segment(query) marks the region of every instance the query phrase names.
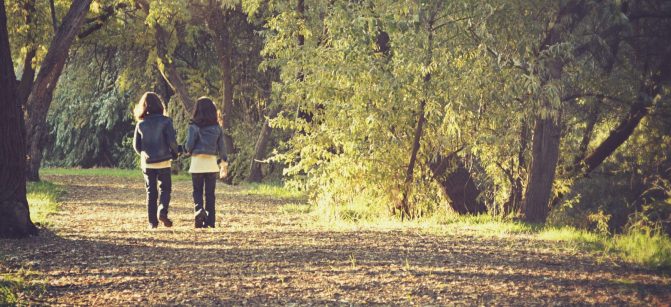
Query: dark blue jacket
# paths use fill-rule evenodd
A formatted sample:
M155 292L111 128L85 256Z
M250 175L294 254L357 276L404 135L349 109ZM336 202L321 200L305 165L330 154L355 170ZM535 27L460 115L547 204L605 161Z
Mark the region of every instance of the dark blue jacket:
M146 115L144 119L137 123L134 136L134 150L139 154L144 151L147 157L145 163L154 163L161 162L176 158L178 153L178 148L176 140L176 135L171 118L158 114Z
M227 161L226 151L224 145L224 135L223 131L219 125L213 125L202 127L200 127L194 124L189 124L185 147L185 151L191 154L200 154L217 155L222 161Z

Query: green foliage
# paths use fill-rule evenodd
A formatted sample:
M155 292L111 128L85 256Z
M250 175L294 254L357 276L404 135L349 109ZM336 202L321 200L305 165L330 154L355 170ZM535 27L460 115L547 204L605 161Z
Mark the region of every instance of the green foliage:
M626 178L637 177L643 190L653 187L651 177L635 175L661 173L648 166L642 172L639 167L649 164L658 170L668 159L657 146L653 152L643 152L628 144L621 149L631 164L611 165L602 182L599 174L578 181L575 163L606 138L637 98L645 73L634 54L639 42L621 40L619 49L613 50L609 31L620 29L626 34L635 25L623 15L619 2L599 3L587 1L583 17L572 24L571 17L556 20L566 2L516 1L494 4L472 1L444 5L432 2L404 3L385 1L364 1L355 3L312 3L302 16L291 6L275 6L276 12L267 21L264 68L280 68L280 82L273 84L273 93L282 104L282 113L272 122L273 126L294 132L273 158L287 165L285 172L290 184L306 190L311 200L327 218L343 217L349 220L368 220L393 214L406 189L403 185L421 102L427 103L423 114L427 120L421 136L417 165L408 197L417 216L431 216L448 202L435 184L429 165L438 156L459 150L482 193L480 197L493 214L503 214L516 188L525 189L534 118L553 118L563 127L558 175L552 196L570 195L562 206L557 207L552 219L556 225L577 225L609 233L623 226L631 213L642 208L642 204L660 203L659 198L642 200L638 189L625 188ZM654 136L665 149L666 122L639 134ZM382 32L388 33L391 49L388 55L380 52L376 36ZM598 110L593 133L587 124L592 110ZM668 90L664 96L655 98L659 107L668 108ZM625 62L612 62L610 52L618 52ZM558 36L547 41L548 31L556 25ZM658 220L668 219L663 210L655 209ZM615 176L617 193L606 193L614 188L609 182ZM606 103L596 93L613 94ZM568 217L565 213L567 206L579 209ZM589 147L580 149L586 135ZM305 37L304 46L298 43L298 36ZM662 176L668 182L668 172Z
M568 243L575 247L592 251L602 252L608 255L616 256L627 262L638 264L648 267L653 268L667 269L671 268L671 238L662 232L660 227L636 227L630 228L624 233L613 236L609 236L576 229L571 227L565 227L561 228L549 228L542 231L537 235L541 240L558 241L563 241Z
M623 259L630 262L641 264L648 267L670 269L671 267L671 238L663 233L661 228L657 227L652 229L648 228L640 229L632 228L623 234L615 236L610 244L611 247L620 254Z
M308 214L312 212L313 212L313 206L308 204L297 204L291 203L293 204L287 204L282 206L280 210L282 213L287 214Z
M147 12L130 0L96 0L89 16L99 15L110 5L127 4L97 32L75 42L48 117L50 136L46 141L45 165L56 166L137 168L137 157L129 146L133 127L130 109L144 91L153 90L163 95L178 132L178 141L183 143L190 116L161 74L168 63L175 67L192 98L209 95L222 107L224 71L215 38L226 33L231 47L233 102L230 132L235 144L230 167L234 184L245 180L259 132L267 115L278 109L280 114L271 120L273 136L266 154L272 154L271 163L264 164L265 175L307 195L316 212L326 220L367 221L394 220L404 195L409 201L415 218L451 220L448 200L435 178L446 175L432 172L432 161L455 152L470 172L484 202L495 217L520 214L506 211L514 195L527 187L534 119L551 118L561 126L559 161L551 195L564 197L553 209L549 224L593 230L603 234L622 233L634 214L642 214L671 234L670 105L668 82L656 85L655 96L640 92L663 65L669 39L663 36L669 21L628 18L621 1L585 1L584 17L571 13L558 19L568 1L512 0L495 3L479 0L452 2L429 1L405 2L382 0L348 1L306 1L304 13L297 10L296 1L280 0L209 1L195 0L148 1ZM23 70L21 60L33 46L39 51L33 65L37 68L53 33L47 3L37 1L35 18L26 25L24 1L7 1L12 49L18 71ZM581 160L603 142L637 103L645 103L647 114L628 140L587 178L581 172ZM416 165L409 185L404 184L419 118L425 120L420 136ZM165 59L158 59L156 28L160 26L168 32ZM645 0L634 3L641 10L668 12L668 4ZM215 29L207 21L213 12L222 13L224 27ZM61 18L70 2L56 0L57 17ZM188 159L175 161L175 169L188 169ZM380 45L383 32L390 39L387 46ZM257 192L281 196L281 192Z
M49 221L48 216L58 211L58 198L62 196L65 192L60 186L46 181L42 181L40 182L28 182L27 187L27 197L30 210L31 220L35 223L44 225L48 225Z
M269 58L265 65L282 68L281 83L275 84L274 91L283 102L283 112L272 123L276 127L297 131L275 158L287 164L285 174L295 179L294 184L310 192L311 197L320 207L341 206L377 207L382 209L380 214L386 214L399 194L411 146L417 107L421 100L427 100L426 116L430 121L427 130L439 128L447 105L442 73L454 69L450 56L430 59L430 52L452 54L459 58L462 53L445 41L436 42L437 50L427 51L428 33L418 25L417 14L432 10L388 3L375 6L337 3L332 5L317 6L306 16L299 16L292 10L283 11L268 21L269 35L264 51ZM374 38L382 30L389 32L392 42L404 42L393 46L393 56L391 60L376 52ZM362 215L348 208L343 214L358 220ZM422 76L432 72L432 81L427 89ZM306 40L304 47L297 44L297 35L303 35ZM430 179L419 175L416 182L426 185ZM423 190L417 189L414 194L420 200ZM306 120L300 113L310 114L310 120ZM445 37L455 33L440 33ZM426 151L421 150L422 162ZM446 13L450 8L442 8Z
M119 72L128 61L133 61L133 54L119 51L115 48L108 48L106 52L83 54L70 63L60 82L48 119L51 132L45 160L45 165L70 167L75 166L88 167L105 166L133 167L132 163L135 154L124 140L132 135L133 127L129 106L133 103L131 93L138 92L138 87L133 91L121 92L119 85ZM90 71L96 71L99 75L94 79L90 75Z
M519 236L527 240L562 242L561 247L594 253L600 255L620 259L626 262L636 264L655 269L671 269L671 238L663 232L659 224L651 225L646 221L641 221L630 224L623 234L611 235L589 231L567 226L559 227L548 225L541 225L529 224L487 214L474 216L468 215L459 215L447 210L439 210L431 216L404 223L396 218L380 217L376 210L368 210L364 207L343 206L330 208L338 212L324 212L322 208L318 207L313 211L312 206L291 204L283 207L281 211L295 213L312 214L317 216L316 222L333 227L358 229L363 228L414 228L433 233L448 235L459 234L488 237L502 237ZM337 216L337 219L325 220L329 216Z
M276 183L246 183L243 185L244 189L239 192L248 195L262 196L271 197L276 199L291 200L299 200L304 199L304 194L301 192L281 185Z
M42 280L38 278L39 274L29 270L22 269L15 273L8 273L0 274L0 305L4 306L19 305L24 305L26 297L34 298L39 297L46 292L46 283Z
M87 169L67 168L44 168L41 173L47 176L53 175L60 176L99 176L118 177L137 180L142 180L143 176L141 170L137 169L128 169L106 168L91 168ZM185 172L182 172L176 175L172 174L172 180L177 180L182 181L191 180L191 175Z

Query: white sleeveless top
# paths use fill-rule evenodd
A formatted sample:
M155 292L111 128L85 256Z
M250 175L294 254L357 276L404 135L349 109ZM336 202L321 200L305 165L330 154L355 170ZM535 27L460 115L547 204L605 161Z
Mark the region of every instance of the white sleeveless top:
M191 162L190 164L189 173L219 173L219 167L217 164L217 155L200 154L196 154L191 156Z

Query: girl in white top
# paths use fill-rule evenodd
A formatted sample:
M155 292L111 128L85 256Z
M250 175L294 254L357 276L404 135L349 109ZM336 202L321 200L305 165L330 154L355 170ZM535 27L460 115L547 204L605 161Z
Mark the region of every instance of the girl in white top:
M210 227L215 227L215 192L216 180L220 170L218 165L220 161L227 161L226 151L224 147L224 134L217 120L217 111L215 106L211 99L206 97L202 97L197 100L195 109L188 130L187 138L185 146L185 150L191 155L191 162L189 171L192 175L193 195L195 214L195 228Z

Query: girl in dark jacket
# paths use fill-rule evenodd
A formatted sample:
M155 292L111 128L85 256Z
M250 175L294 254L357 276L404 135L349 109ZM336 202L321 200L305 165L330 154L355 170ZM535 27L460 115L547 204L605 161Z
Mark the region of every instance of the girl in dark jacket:
M224 134L217 120L217 110L212 100L206 97L202 97L197 100L195 109L189 127L185 147L185 151L191 154L191 160L189 172L192 174L193 194L193 199L195 207L195 228L209 227L215 228L215 186L219 171L219 161L227 161L226 152L224 146ZM203 191L205 198L205 205L203 208Z
M165 227L171 227L173 223L168 217L171 189L171 161L178 156L178 147L176 141L176 134L171 119L164 115L165 107L160 97L156 93L146 92L135 107L134 113L137 123L134 135L134 149L141 157L141 166L144 176L147 195L147 204L149 227L153 229L157 227L159 220L163 223ZM160 206L156 205L160 197Z

